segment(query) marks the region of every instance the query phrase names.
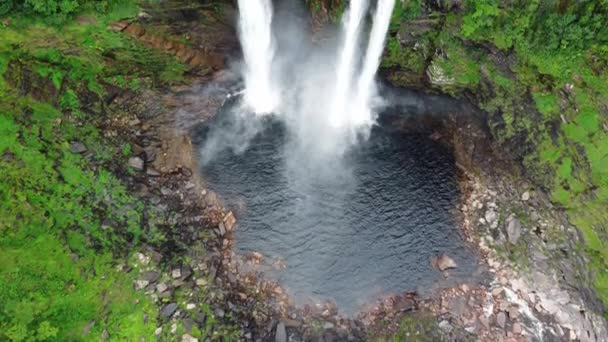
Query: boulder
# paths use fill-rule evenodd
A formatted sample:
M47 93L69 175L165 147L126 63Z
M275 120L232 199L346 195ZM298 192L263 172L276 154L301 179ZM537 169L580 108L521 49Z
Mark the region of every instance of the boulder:
M437 257L432 260L432 265L436 268L443 272L444 271L450 269L457 268L458 266L456 262L451 258L445 254L441 254L441 255Z
M512 244L516 244L518 241L521 235L522 227L521 222L517 218L512 215L513 216L510 216L507 222L507 225L506 229L508 241Z

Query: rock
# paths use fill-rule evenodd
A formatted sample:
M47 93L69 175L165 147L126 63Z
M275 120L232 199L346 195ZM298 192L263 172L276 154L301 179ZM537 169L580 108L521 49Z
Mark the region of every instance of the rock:
M332 329L334 328L334 324L330 322L325 322L323 326L323 329Z
M182 321L182 323L184 328L186 332L191 333L196 324L192 319L187 318Z
M217 309L215 312L216 316L220 317L218 318L223 318L225 315L225 311L222 309Z
M161 316L165 318L169 318L170 317L174 314L178 307L176 303L171 303L164 306L161 311Z
M184 342L197 342L200 341L196 338L195 338L188 334L184 334L182 337L181 341Z
M428 67L426 71L426 75L429 81L433 85L442 87L449 86L455 84L455 79L447 74L445 70L440 66L440 62L438 63L435 57L431 63ZM436 58L438 59L443 59L440 57Z
M150 263L150 257L147 256L141 253L137 253L136 256L137 259L141 265L146 266Z
M187 266L186 266L181 269L181 279L184 280L188 279L192 274L193 273L191 268Z
M82 333L84 337L85 336L86 336L94 326L96 322L94 319L93 321L90 321L84 328Z
M275 338L275 342L287 342L287 334L285 326L286 325L282 322L281 322L277 325L276 329Z
M226 230L225 226L223 222L220 222L218 226L220 236L224 236L226 234Z
M161 335L163 329L161 328L163 327L158 327L155 331L154 333L157 337Z
M231 210L230 212L229 212L225 215L223 220L225 227L228 232L231 232L236 222L236 219L233 214Z
M133 168L140 171L144 169L144 162L142 158L138 157L130 157L128 161L128 165Z
M490 226L494 226L497 221L498 217L498 216L494 209L490 208L485 212L484 217L486 221Z
M158 177L162 174L160 172L152 168L148 168L146 171L146 174L151 177Z
M142 279L134 281L134 286L136 290L141 290L148 286L150 282L146 280Z
M182 274L181 269L177 268L178 269L173 269L172 272L172 277L175 279L181 278Z
M505 313L501 311L501 312L498 313L496 317L496 322L499 327L503 329L504 329L506 322L506 317Z
M196 305L193 303L189 303L186 305L186 309L188 310L192 310L196 308Z
M156 288L157 292L161 293L165 292L168 288L168 286L164 283L160 283L156 285Z
M513 306L511 308L510 306L508 313L509 311L509 316L511 319L515 319L520 316L519 309L517 307Z
M401 312L405 312L410 311L414 309L416 304L413 299L407 298L400 298L394 302L394 309L397 311Z
M446 271L444 270L452 269L458 267L457 263L451 258L445 254L441 254L439 257L435 258L431 261L433 266L441 271Z
M522 227L521 222L517 218L512 215L511 215L508 220L506 229L507 233L508 241L512 244L516 244L518 241L521 235Z
M526 191L522 194L521 199L523 201L528 201L530 198L530 192L528 191Z
M521 324L519 323L514 323L512 329L513 333L516 334L521 334L523 330Z
M75 142L71 143L69 148L71 153L80 154L86 152L87 150L86 146L83 143L79 142Z
M451 324L446 320L442 320L438 325L439 328L446 333L447 333L451 332L453 328Z
M146 280L150 283L155 283L160 277L160 273L155 271L146 271L148 272L144 272L141 276L142 279Z
M123 21L116 22L109 25L108 28L111 31L120 32L124 30L129 26L129 22L127 20L123 20Z
M110 339L110 336L107 330L105 328L102 332L101 340L105 341Z
M138 12L137 18L141 20L147 20L151 18L151 15L145 12L140 12L139 14Z
M199 278L195 280L195 284L200 287L206 286L208 283L206 279L202 278Z
M440 140L442 137L441 133L437 132L433 132L435 133L432 133L429 137L431 140L436 141Z

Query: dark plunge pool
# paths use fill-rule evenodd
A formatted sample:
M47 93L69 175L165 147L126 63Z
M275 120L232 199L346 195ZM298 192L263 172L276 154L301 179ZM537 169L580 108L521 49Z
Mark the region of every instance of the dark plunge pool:
M336 165L323 165L324 172L316 172L305 156L300 162L290 146L287 131L282 125L268 121L259 127L259 131L239 153L224 149L202 165L203 178L211 189L217 192L225 203L237 212L238 226L234 233L237 249L242 252L259 251L269 260L284 260L286 268L279 270L268 268L267 276L277 278L300 303L313 299L334 299L342 312L353 313L362 305L381 295L412 290L424 294L437 287L468 278L475 272L475 256L466 246L458 232L453 214L459 196L452 154L448 148L428 138L428 133L408 134L379 127L374 128L369 139L353 148ZM458 263L459 267L451 272L448 280L431 266L430 258L445 252Z

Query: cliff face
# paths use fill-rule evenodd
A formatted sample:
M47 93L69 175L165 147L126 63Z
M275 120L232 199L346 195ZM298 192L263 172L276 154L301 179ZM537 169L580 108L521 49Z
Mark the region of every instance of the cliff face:
M567 212L570 221L578 227L584 237L584 247L595 275L593 282L603 302L608 302L608 215L605 209L608 205L608 30L603 23L608 22L608 4L597 2L584 3L567 1L442 1L407 0L398 2L394 13L382 67L385 78L395 85L417 88L427 92L444 93L469 99L487 113L487 122L495 148L511 158L535 186L549 194L553 204ZM344 6L332 1L310 1L313 17L318 20L339 17Z

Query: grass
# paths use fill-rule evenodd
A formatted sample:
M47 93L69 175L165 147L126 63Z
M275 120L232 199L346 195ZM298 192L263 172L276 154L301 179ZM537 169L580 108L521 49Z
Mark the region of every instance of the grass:
M98 128L101 121L114 114L102 111L102 100L109 85L137 91L150 86L159 87L182 80L185 68L172 57L146 48L120 34L106 29L108 22L135 15L137 8L132 1L124 1L106 14L87 13L96 20L85 25L69 21L59 26L42 18L12 17L9 24L0 27L0 175L0 340L19 341L41 340L99 340L105 334L116 341L153 340L157 309L151 300L132 288L133 275L116 268L144 242L155 243L163 239L159 231L143 223L144 204L133 197L122 183L110 170L112 161L121 163L131 154L131 146L105 139ZM86 155L70 153L70 143L81 141L89 149ZM92 324L85 337L83 330Z

